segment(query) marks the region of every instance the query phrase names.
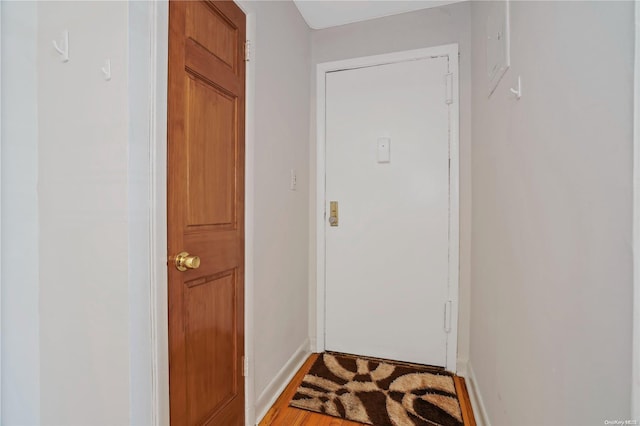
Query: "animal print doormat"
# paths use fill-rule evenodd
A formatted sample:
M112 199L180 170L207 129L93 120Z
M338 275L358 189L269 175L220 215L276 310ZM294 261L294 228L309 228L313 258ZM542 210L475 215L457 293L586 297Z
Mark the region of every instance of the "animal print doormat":
M323 353L318 358L304 378L292 400L290 406L376 426L462 426L463 422L461 410L452 376L443 370L437 368L379 360L333 353Z

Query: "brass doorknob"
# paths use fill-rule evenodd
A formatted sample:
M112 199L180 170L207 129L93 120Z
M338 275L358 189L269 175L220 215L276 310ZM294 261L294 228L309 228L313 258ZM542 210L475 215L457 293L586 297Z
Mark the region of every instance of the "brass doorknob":
M175 264L176 268L180 271L185 271L188 269L195 269L199 268L200 264L200 258L197 256L191 255L187 252L180 252L175 258Z

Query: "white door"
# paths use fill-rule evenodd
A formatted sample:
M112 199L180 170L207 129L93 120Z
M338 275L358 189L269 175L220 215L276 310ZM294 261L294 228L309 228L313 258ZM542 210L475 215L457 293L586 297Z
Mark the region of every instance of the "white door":
M449 247L449 107L447 103L446 75L448 71L448 56L437 57L326 73L326 197L327 221L330 215L330 201L338 201L338 226L326 225L325 349L333 351L441 366L446 366L447 336L445 329L445 304L448 299Z

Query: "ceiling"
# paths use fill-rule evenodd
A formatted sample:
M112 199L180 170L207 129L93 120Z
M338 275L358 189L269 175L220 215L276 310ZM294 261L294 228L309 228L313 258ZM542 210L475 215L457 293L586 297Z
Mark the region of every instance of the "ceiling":
M381 1L377 0L361 1L311 0L293 0L301 14L309 26L314 29L320 29L392 15L459 2L464 0L423 0L401 1Z

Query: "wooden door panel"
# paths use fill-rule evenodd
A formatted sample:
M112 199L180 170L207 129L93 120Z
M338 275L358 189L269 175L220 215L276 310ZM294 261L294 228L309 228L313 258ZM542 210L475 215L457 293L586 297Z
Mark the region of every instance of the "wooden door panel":
M189 424L202 424L222 406L229 403L233 398L238 397L237 374L237 367L238 354L235 335L236 329L237 280L235 270L229 270L219 274L186 282L184 311L187 376L187 397L189 418Z
M237 241L237 235L236 231L216 232L216 237L213 243L211 239L203 232L197 233L185 234L184 244L185 248L188 252L197 254L201 259L201 264L199 268L195 270L188 270L182 273L184 280L192 280L197 278L219 273L231 269L237 268L241 266L241 262L239 262L237 252L243 250L243 246Z
M172 426L194 425L242 426L244 422L244 379L242 375L242 357L244 353L244 148L245 64L243 58L245 31L245 16L233 2L171 1L169 7L168 164L168 264L170 417ZM174 264L175 256L184 250L201 258L200 268L178 271Z
M244 90L244 80L239 80L237 74L224 63L211 54L194 40L187 40L185 44L186 62L185 67L192 73L220 88L222 88L230 93L237 93Z
M237 99L223 92L209 83L188 73L187 83L186 140L188 163L187 185L188 189L188 226L207 225L235 225L236 171L237 134L235 130L237 119ZM212 121L210 117L217 117Z
M187 8L186 19L186 36L197 42L209 52L225 63L234 70L237 68L238 62L237 51L238 53L238 30L232 22L225 18L223 14L215 7L211 4L199 2L189 4Z

